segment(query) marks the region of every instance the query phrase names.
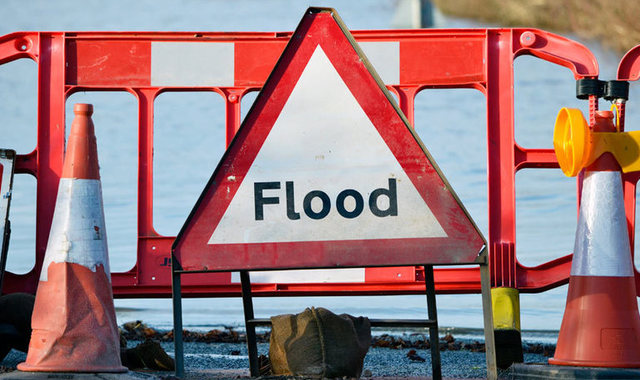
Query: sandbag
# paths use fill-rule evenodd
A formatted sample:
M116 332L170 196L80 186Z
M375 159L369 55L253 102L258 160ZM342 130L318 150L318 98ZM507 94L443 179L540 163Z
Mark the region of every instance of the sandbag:
M272 369L274 375L289 375L333 378L346 376L359 378L362 371L364 358L371 343L371 326L367 317L355 317L345 314L337 315L326 309L310 307L298 314L290 314L271 317L272 328L269 353Z

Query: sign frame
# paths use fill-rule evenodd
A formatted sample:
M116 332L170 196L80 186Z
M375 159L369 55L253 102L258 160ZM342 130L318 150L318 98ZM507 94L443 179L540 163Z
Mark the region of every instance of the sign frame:
M434 264L475 264L486 241L441 171L352 36L335 12L310 9L297 28L269 77L176 238L172 248L172 253L185 271L197 272L274 269L335 268L415 265L427 262ZM223 223L236 198L248 180L250 173L289 100L317 47L322 47L329 60L363 111L394 161L406 179L403 186L413 187L439 225L445 232L444 236L424 236L365 238L358 237L297 240L254 241L250 240L212 243L218 227ZM324 13L332 15L334 23L321 26L313 18ZM278 183L280 189L286 187L282 178L282 184ZM401 249L401 256L392 253ZM408 230L411 225L400 227Z
M181 274L239 270L240 274L251 376L259 376L255 326L266 322L254 319L249 270L332 268L372 266L391 266L424 265L428 319L423 321L394 320L376 321L374 325L387 326L429 326L431 342L438 342L438 326L432 265L480 264L488 378L497 378L486 241L455 193L419 138L335 10L328 8L311 8L307 10L228 149L225 153L177 237L172 247L172 278L176 375L181 378L184 374L184 364L182 335ZM402 247L402 260L390 251L397 250L397 239L378 239L371 242L364 240L355 241L355 246L364 244L364 248L355 249L355 258L359 253L371 256L382 255L385 259L371 263L361 258L355 260L345 259L345 253L352 253L353 240L343 246L340 241L312 242L310 246L296 242L284 244L261 244L258 248L246 244L228 245L222 250L227 256L217 256L214 260L206 256L212 249L202 243L204 234L200 233L199 244L186 245L199 218L209 220L213 217L219 221L226 211L208 206L216 191L227 192L232 200L257 153L244 163L245 167L240 180L227 171L241 150L247 150L249 131L262 134L262 141L257 145L258 152L274 124L253 131L252 127L267 103L271 102L274 90L279 87L283 69L286 73L300 46L305 43L316 21L321 24L329 19L338 27L342 36L354 51L369 77L365 75L358 79L373 80L387 102L378 104L391 105L399 123L403 124L410 136L417 144L401 147L406 150L419 149L422 159L428 160L430 173L422 173L443 182L439 189L454 201L456 215L463 215L467 224L463 225L456 220L444 230L449 233L454 232L458 245L451 244L448 233L442 242L431 237L431 246L425 251L422 239L407 239L408 245ZM303 248L320 250L322 255L318 264L318 257L307 257L296 261L287 256L287 261L252 260L254 253L264 253L263 257L278 257L278 253L284 246L286 251L299 251ZM431 344L433 379L441 379L439 344ZM422 186L418 191L428 191L431 198L435 207L440 207L442 197L435 194L436 190ZM182 256L183 250L192 252L197 251L195 260L209 260L201 264ZM443 250L456 255L455 259L444 260L436 254ZM469 248L472 238L476 248ZM242 257L243 262L237 261L235 257ZM381 129L373 123L381 134Z

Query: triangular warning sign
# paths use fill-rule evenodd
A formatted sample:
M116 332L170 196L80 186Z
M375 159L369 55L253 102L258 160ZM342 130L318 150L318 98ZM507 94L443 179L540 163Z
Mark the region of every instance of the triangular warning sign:
M484 240L455 195L349 33L335 13L327 9L310 9L304 17L174 243L174 254L183 270L220 270L407 265L430 263L473 263L484 244Z
M442 237L446 234L370 120L325 54L321 46L317 45L313 53L235 195L209 240L209 244L263 243L277 242L415 238ZM369 202L380 211L375 213L370 210ZM305 196L313 191L318 191L317 196ZM268 202L276 201L278 205L270 206ZM307 107L319 104L323 107ZM383 190L372 194L377 189Z

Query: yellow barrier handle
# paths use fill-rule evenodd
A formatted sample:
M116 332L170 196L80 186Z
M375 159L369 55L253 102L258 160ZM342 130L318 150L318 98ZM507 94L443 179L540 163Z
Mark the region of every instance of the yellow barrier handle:
M640 171L640 131L629 131L631 132L611 133L610 140L610 147L609 151L611 151L621 167L624 173Z

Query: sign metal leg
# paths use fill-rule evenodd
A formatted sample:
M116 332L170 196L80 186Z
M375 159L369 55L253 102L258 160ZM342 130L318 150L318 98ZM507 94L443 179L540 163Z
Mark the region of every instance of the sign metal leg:
M241 271L240 274L242 293L243 306L247 341L247 345L249 357L250 370L250 374L253 378L259 376L259 368L255 326L252 322L254 318L254 313L252 299L250 277L248 271Z
M489 267L486 263L484 264L480 264L481 286L483 309L486 357L487 373L487 378L491 380L498 378L497 371L496 351L494 330L492 306Z
M437 313L435 291L433 265L424 265L425 279L425 285L427 302L428 316L429 320L434 323L429 328L429 334L432 365L432 376L434 380L439 380L442 378L441 369L441 359L440 355L438 331Z
M175 373L177 378L184 378L184 361L183 340L183 336L182 332L183 328L182 315L181 290L181 280L180 278L181 274L176 272L172 268L172 280L173 302L173 315L174 337L175 363ZM171 262L176 263L175 256Z

